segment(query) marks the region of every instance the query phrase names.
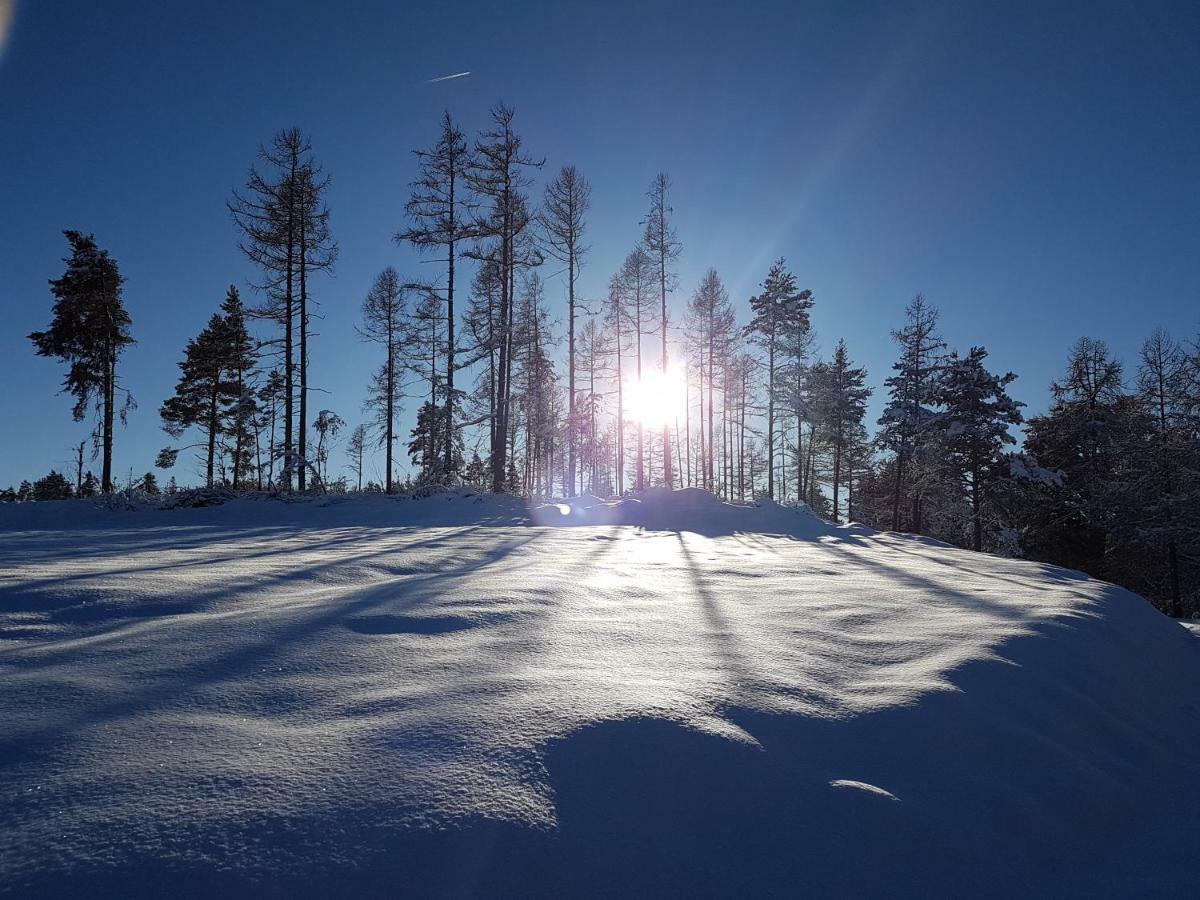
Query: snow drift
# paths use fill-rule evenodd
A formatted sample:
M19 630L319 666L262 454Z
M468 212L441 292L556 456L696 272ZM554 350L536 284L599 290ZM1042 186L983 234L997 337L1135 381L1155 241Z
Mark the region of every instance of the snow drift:
M0 889L24 895L569 895L928 894L1173 895L1190 889L1187 843L1200 821L1200 717L1192 697L1200 670L1200 642L1130 593L1062 569L959 551L930 541L825 524L801 509L720 503L703 492L681 490L607 503L593 497L528 509L516 499L450 493L407 502L376 496L295 503L244 500L205 509L113 513L77 502L0 507Z

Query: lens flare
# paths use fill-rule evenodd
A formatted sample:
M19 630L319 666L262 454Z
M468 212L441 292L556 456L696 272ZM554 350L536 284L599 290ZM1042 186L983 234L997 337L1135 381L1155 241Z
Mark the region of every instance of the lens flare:
M0 58L2 58L4 53L15 12L16 0L0 0Z
M659 428L672 424L684 415L685 389L682 373L669 367L666 371L650 370L643 373L640 380L635 378L626 384L626 402L630 419L651 428Z

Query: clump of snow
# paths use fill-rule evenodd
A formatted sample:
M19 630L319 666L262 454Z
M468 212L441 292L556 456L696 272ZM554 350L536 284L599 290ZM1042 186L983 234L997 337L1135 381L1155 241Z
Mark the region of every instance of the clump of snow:
M1162 852L1200 825L1199 642L1135 595L1068 570L952 549L934 542L825 523L805 511L768 504L726 505L700 491L652 492L614 502L589 497L530 509L519 499L450 491L416 499L334 496L294 503L239 498L215 507L121 512L76 502L0 506L0 885L21 895L522 895L1143 895L1185 893L1193 881L1186 854Z
M1062 487L1065 481L1061 472L1050 470L1040 466L1032 455L1027 453L1014 453L1010 458L1010 475L1017 480L1029 481L1053 487Z

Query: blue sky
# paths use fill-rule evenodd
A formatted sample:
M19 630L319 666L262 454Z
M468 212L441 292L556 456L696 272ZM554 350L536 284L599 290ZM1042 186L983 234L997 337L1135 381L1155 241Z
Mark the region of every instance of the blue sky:
M710 265L719 269L741 311L773 258L782 255L817 297L814 321L823 349L842 337L880 386L894 355L888 333L918 290L939 307L951 346L987 345L994 366L1019 373L1013 392L1038 412L1073 340L1085 333L1105 339L1131 364L1141 341L1158 324L1188 338L1200 328L1200 8L1194 4L729 3L491 4L350 3L83 3L19 0L0 63L0 376L3 384L0 486L65 466L87 426L72 422L59 364L36 357L25 335L50 321L47 279L60 274L64 227L92 231L122 266L135 338L121 369L140 406L117 439L115 472L145 472L165 443L156 410L172 390L183 345L210 317L231 281L244 287L255 274L239 255L225 203L263 143L282 126L303 127L334 181L330 201L341 257L335 274L316 285L325 310L312 351L313 410L327 406L356 423L374 350L354 337L360 302L376 272L387 264L415 273L417 257L392 243L413 171L412 149L429 145L445 107L473 134L497 99L513 104L529 150L547 158L546 174L575 163L593 183L589 258L580 284L585 295L600 298L610 274L639 236L645 189L656 171L670 172L680 240L678 308ZM194 481L196 467L181 458L176 477ZM434 85L427 79L465 70L472 76ZM551 300L566 289L551 277Z

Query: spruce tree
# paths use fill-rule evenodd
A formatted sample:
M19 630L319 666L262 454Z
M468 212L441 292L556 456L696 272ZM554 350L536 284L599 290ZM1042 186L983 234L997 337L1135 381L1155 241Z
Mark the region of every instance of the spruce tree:
M852 455L851 445L859 435L866 412L866 405L872 391L866 384L867 373L865 368L852 366L844 340L839 340L832 361L813 366L812 378L814 383L814 417L832 447L832 517L837 522L840 511L840 492L847 461Z
M34 501L48 501L68 499L72 497L73 491L69 480L63 475L55 470L51 470L46 476L36 481L32 487L31 496Z
M237 491L242 485L242 477L254 464L251 445L257 431L259 410L253 380L257 359L256 345L247 328L247 315L236 286L230 285L221 307L223 318L223 351L229 383L229 399L225 414L224 431L230 441L229 449L232 460L232 487Z
M942 409L938 419L940 444L947 454L952 469L960 479L970 499L973 550L981 551L983 542L983 510L991 495L993 487L1002 476L1004 447L1016 443L1008 429L1024 421L1019 409L1024 405L1007 394L1007 387L1017 378L1013 373L998 376L988 371L984 365L988 352L982 347L972 347L965 358L953 351L943 365L937 382L936 399Z
M1046 414L1028 419L1025 448L1042 467L1061 476L1055 483L1037 487L1038 502L1030 507L1023 542L1032 555L1112 580L1118 576L1110 540L1129 510L1129 486L1137 460L1130 450L1140 434L1148 433L1139 419L1138 401L1125 392L1122 364L1113 358L1105 342L1083 337L1072 347L1065 377L1051 384L1052 405Z
M83 419L90 404L94 406L98 419L95 431L102 451L102 488L106 493L112 491L112 468L114 425L117 414L117 394L125 393L119 414L122 421L133 404L132 396L122 388L117 372L117 364L125 348L135 342L130 334L131 319L122 302L123 279L116 264L107 251L98 248L93 235L69 230L63 232L72 250L62 277L49 281L55 298L52 321L48 329L28 335L39 355L59 358L69 366L62 389L76 398L73 413L76 422Z
M214 314L199 335L188 343L174 395L162 404L160 410L164 431L178 439L191 427L198 427L204 435L206 486L213 487L219 442L222 435L232 436L232 480L235 488L240 486L240 474L250 466L249 447L250 422L257 408L249 377L255 362L253 343L246 329L244 311L236 288L231 285L221 306L223 314ZM166 448L159 454L159 466L166 468L172 466L180 449Z

